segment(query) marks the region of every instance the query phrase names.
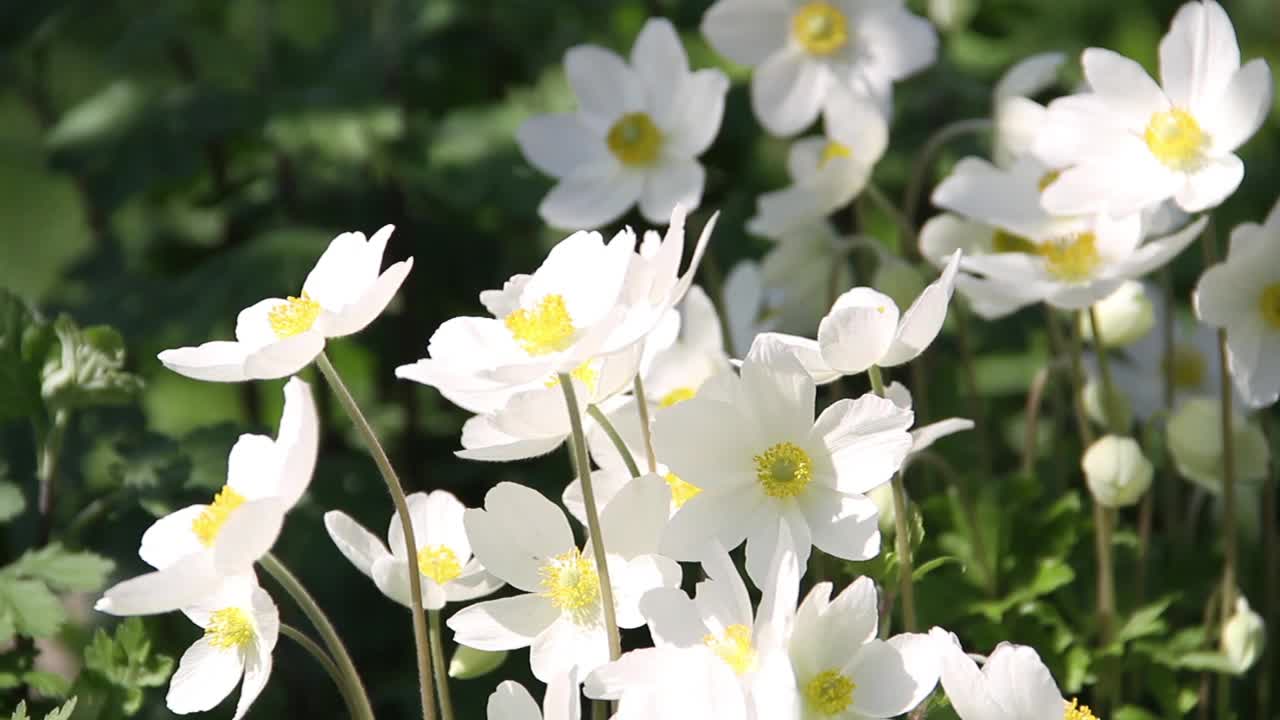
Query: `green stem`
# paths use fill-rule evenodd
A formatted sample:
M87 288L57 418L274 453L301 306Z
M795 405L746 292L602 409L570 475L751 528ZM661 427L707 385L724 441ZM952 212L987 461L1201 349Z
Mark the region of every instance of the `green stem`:
M70 412L63 407L54 412L51 426L44 435L40 450L39 462L37 470L38 480L38 501L39 523L36 547L47 545L52 534L54 509L56 505L58 465L66 432L70 422Z
M882 211L886 213L899 228L901 235L900 248L908 248L907 252L912 252L911 248L916 248L916 234L913 224L908 218L874 183L868 182L864 188L863 193L875 203Z
M899 567L899 578L902 613L905 630L912 633L916 627L912 564L906 496L902 473L900 469L894 475L891 482L895 513L895 536ZM874 365L867 369L873 392L880 397L885 397L885 386L880 368Z
M1263 487L1262 501L1263 513L1262 533L1263 549L1264 604L1262 614L1266 626L1272 633L1273 641L1265 644L1260 675L1261 680L1258 684L1258 710L1256 718L1271 718L1270 709L1273 687L1266 679L1275 677L1273 669L1278 648L1274 641L1277 621L1276 608L1280 586L1280 569L1276 565L1278 540L1275 513L1277 505L1276 488L1276 472L1278 464L1273 452ZM1268 448L1274 447L1275 436L1271 418L1268 412L1259 413Z
M448 680L447 668L444 656L444 647L441 626L440 610L429 610L428 614L429 624L429 633L437 693L440 706L442 720L454 720L454 712Z
M292 640L314 658L332 679L340 693L346 706L349 717L356 718L356 706L351 696L351 691L344 677L327 653L304 633L300 630L282 622L279 627L280 633Z
M641 375L637 373L634 382L634 388L633 393L636 401L643 438L647 464L649 473L656 473L656 457L653 444L648 403L647 397Z
M398 477L370 424L327 356L323 351L317 358L317 364L364 441L386 484L402 528L407 558L417 557L417 546L406 498ZM411 600L410 614L412 619L419 678L420 700L424 720L435 720L433 681L425 615L423 611L420 571L416 562L408 562L408 577Z
M592 404L587 407L588 413L604 431L624 461L632 478L638 478L642 474L634 458L625 442L616 428L609 420L603 411L596 405Z
M1116 411L1115 403L1117 402L1114 384L1110 370L1110 361L1095 306L1090 306L1087 311L1088 317L1091 327L1096 358L1104 396L1103 401L1103 408L1106 418L1109 432L1116 435L1124 435L1127 431L1122 422L1123 418L1120 413Z
M993 128L993 122L988 118L978 118L958 121L942 127L930 137L915 156L908 182L904 192L903 213L907 219L913 222L917 216L927 174L938 151L954 138L967 134L980 132Z
M974 430L978 452L979 466L982 477L992 477L992 463L988 433L988 425L983 400L980 394L976 370L976 361L970 336L969 309L963 301L953 302L957 343L964 380L969 398L969 412L975 425Z
M350 656L330 620L301 583L273 554L268 553L260 559L259 563L293 599L318 632L335 664L337 671L346 678L346 684L357 712L352 716L358 720L373 720L374 714L366 692Z
M1233 386L1229 368L1226 329L1219 329L1217 333L1220 365L1221 430L1223 453L1222 468L1223 478L1223 533L1224 553L1222 583L1222 620L1225 624L1233 611L1235 603L1238 551L1236 527L1235 474L1233 419Z

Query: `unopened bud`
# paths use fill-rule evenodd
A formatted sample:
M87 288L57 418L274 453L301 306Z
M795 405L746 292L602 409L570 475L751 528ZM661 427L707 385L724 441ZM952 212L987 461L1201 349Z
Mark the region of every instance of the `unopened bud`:
M1082 459L1082 465L1088 487L1096 501L1105 507L1118 508L1136 503L1151 485L1154 470L1134 438L1111 435L1106 435L1093 443L1086 451Z
M1265 624L1262 618L1252 610L1244 597L1240 596L1237 600L1235 611L1223 626L1221 638L1222 649L1237 674L1243 674L1256 662L1263 652L1266 638Z
M1184 477L1216 495L1222 492L1222 469L1223 465L1222 420L1220 401L1212 396L1189 399L1178 408L1168 422L1166 435L1169 450L1179 471ZM1232 419L1232 443L1235 459L1234 466L1236 478L1241 483L1258 483L1268 472L1270 455L1266 438L1256 426L1236 414Z
M1127 281L1111 294L1091 307L1097 317L1104 346L1111 348L1126 346L1135 342L1152 330L1155 322L1153 307L1140 282ZM1079 315L1080 333L1085 340L1093 342L1093 325L1087 312Z
M508 655L508 651L484 651L463 645L459 645L450 661L448 671L449 677L460 679L471 679L483 676L495 670L502 665Z
M879 527L882 535L891 536L895 530L895 508L891 483L886 482L873 488L867 493L867 497L877 506Z

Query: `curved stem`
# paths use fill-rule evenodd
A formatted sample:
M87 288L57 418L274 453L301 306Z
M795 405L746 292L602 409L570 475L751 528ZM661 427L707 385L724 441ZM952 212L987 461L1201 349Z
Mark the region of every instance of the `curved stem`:
M929 138L916 156L904 194L903 205L903 213L908 220L913 222L917 214L927 173L938 151L947 143L957 137L967 134L985 131L993 127L992 121L987 118L976 118L954 122L942 127Z
M588 414L599 424L623 459L632 478L638 478L642 474L632 454L620 434L604 413L597 405L592 404L587 407Z
M635 397L643 436L648 469L649 473L656 473L656 457L653 445L647 396L641 376L637 373L634 382L634 389L633 393Z
M397 475L371 426L326 354L322 352L317 358L317 364L364 441L386 483L402 528L405 543L406 557L412 558L417 556L417 546L406 498ZM423 610L420 571L416 562L407 562L411 605L410 609L417 657L422 713L424 720L435 720L435 709L433 701L433 681L425 615Z
M892 478L892 491L895 513L895 536L899 567L900 592L904 627L907 632L913 632L916 627L913 581L913 574L905 489L901 469ZM873 365L867 369L873 392L882 398L885 394L885 387L880 367Z
M437 693L439 700L442 720L454 720L454 713L444 655L444 648L441 627L440 610L429 610L428 614L429 624L429 633Z
M281 634L291 639L315 659L335 683L345 703L349 717L356 718L355 706L350 694L350 689L344 677L332 660L324 650L299 629L281 622L279 629Z
M374 714L366 692L350 656L330 620L301 583L273 554L267 553L258 562L292 598L320 635L334 662L335 668L344 676L356 710L354 717L360 720L373 720Z

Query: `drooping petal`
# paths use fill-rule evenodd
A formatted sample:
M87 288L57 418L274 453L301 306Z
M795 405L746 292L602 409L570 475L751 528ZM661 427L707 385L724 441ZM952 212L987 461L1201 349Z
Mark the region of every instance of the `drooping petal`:
M542 715L538 705L534 699L524 687L516 682L508 680L501 683L489 697L486 708L487 720L542 720Z
M281 456L280 474L276 493L286 507L295 506L310 484L318 455L319 421L310 385L295 376L287 382L284 389L285 398L276 445Z
M898 327L899 313L896 304L887 296L868 288L854 288L841 295L819 325L818 340L824 360L833 368L845 374L854 374L866 371L871 365L878 364L892 346Z
M158 354L157 358L169 369L180 374L194 379L215 382L240 382L250 379L245 370L245 362L253 348L240 343L229 341L212 341L193 347L186 347L166 350Z
M343 512L334 510L324 514L324 523L327 531L340 552L362 573L372 578L372 567L378 559L389 556L386 546L374 535Z
M954 281L963 251L957 250L937 280L927 286L902 317L892 344L877 363L883 366L895 366L914 359L933 341L941 330L954 288Z
M170 682L170 688L166 697L166 704L173 713L183 714L206 711L215 707L232 692L240 680L244 666L242 657L238 650L215 648L203 636L184 653Z

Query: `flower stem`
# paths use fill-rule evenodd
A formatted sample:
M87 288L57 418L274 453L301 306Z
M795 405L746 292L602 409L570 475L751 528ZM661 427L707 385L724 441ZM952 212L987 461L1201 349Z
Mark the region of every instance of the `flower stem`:
M962 135L981 132L993 128L993 122L988 118L976 118L953 122L942 127L930 137L915 156L908 182L905 189L903 203L903 214L910 221L914 222L921 201L928 172L937 153L945 144Z
M911 549L905 489L901 469L894 474L891 482L895 513L895 536L899 567L900 594L904 627L907 632L913 632L916 627ZM885 397L885 387L880 367L873 365L867 369L873 392L880 397Z
M1109 432L1116 435L1124 435L1127 429L1122 424L1123 417L1115 409L1115 390L1109 365L1110 361L1101 331L1101 326L1095 306L1090 306L1087 311L1095 347L1098 367L1103 389L1103 408L1107 423Z
M1273 453L1263 487L1262 501L1263 513L1262 531L1263 551L1264 603L1262 615L1267 627L1275 631L1277 595L1280 588L1280 569L1276 565L1278 540L1275 514L1276 506L1276 472L1278 463ZM1264 679L1258 683L1258 710L1255 717L1262 718L1272 717L1270 713L1273 684L1264 680L1275 677L1273 671L1277 649L1272 641L1264 650L1261 672L1257 676ZM1274 447L1275 435L1270 413L1259 413L1268 448Z
M41 444L37 471L38 479L38 501L39 523L36 547L47 545L52 534L54 509L56 505L57 471L63 443L70 420L70 412L63 407L54 412L51 425L43 435Z
M417 557L417 547L405 494L397 475L371 426L326 354L322 352L317 358L318 366L359 432L385 481L401 524L406 548L406 557ZM433 682L426 620L422 605L420 572L417 563L411 561L407 564L411 604L410 611L417 657L422 713L424 720L435 720L435 707L433 701Z
M979 469L983 477L991 477L993 468L988 435L988 425L983 400L980 394L976 370L976 362L970 337L969 309L964 302L953 302L957 344L969 402L969 412L975 425L974 432L977 442Z
M864 188L863 193L894 221L902 234L899 245L902 254L913 252L916 247L916 234L914 226L910 220L874 183L868 182Z
M428 614L429 624L429 633L437 693L439 700L442 720L454 720L454 712L447 674L441 625L440 610L429 610Z
M267 553L258 562L268 572L291 597L317 630L331 655L337 670L346 678L345 683L355 707L354 719L361 720L373 720L374 716L368 697L350 656L331 622L302 584L273 554Z
M634 458L622 437L603 411L596 405L592 404L587 407L588 413L602 428L622 458L632 478L638 478L642 474Z
M649 411L647 397L641 375L637 373L634 382L634 389L633 393L635 397L643 436L648 469L649 473L656 473L656 457L653 445Z
M349 717L356 718L356 707L351 696L351 691L345 678L329 656L324 650L299 629L282 622L279 627L280 633L291 639L315 659L332 679L340 693L346 706Z
M1237 557L1238 553L1236 526L1234 433L1233 412L1233 386L1229 371L1229 366L1226 329L1219 329L1217 333L1220 367L1221 431L1223 454L1222 464L1223 482L1223 540L1224 546L1221 617L1224 623L1228 620L1235 606Z

